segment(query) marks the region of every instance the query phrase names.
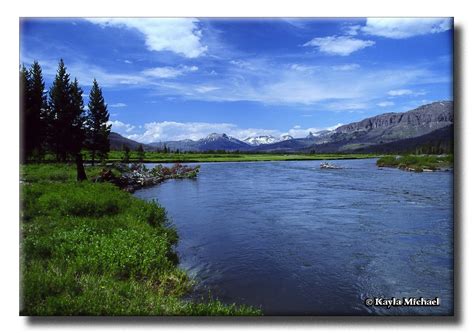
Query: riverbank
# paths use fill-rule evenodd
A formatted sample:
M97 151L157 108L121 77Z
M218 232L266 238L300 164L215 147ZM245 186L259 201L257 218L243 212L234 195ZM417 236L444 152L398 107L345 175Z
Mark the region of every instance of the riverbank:
M222 304L219 300L207 299L197 302L183 300L192 288L193 282L183 270L178 267L178 258L173 249L178 241L178 234L168 220L165 210L154 202L146 202L136 198L109 183L95 183L91 181L75 182L75 166L51 164L21 166L21 315L259 315L260 311L252 307ZM101 167L86 167L88 178L93 179L101 173Z
M377 160L377 166L381 167L385 167L398 168L406 171L423 172L429 172L449 169L453 167L453 155L414 155L396 156L390 155L388 156L384 156Z
M291 161L314 160L330 160L353 159L362 159L379 157L379 155L371 154L277 154L263 153L259 154L239 153L168 153L146 152L142 161L145 163L168 163L185 162L189 163L196 162L202 163L209 162L243 162L266 161ZM106 162L121 162L125 154L121 151L111 151ZM139 158L137 152L130 152L130 162L138 162ZM84 154L85 161L91 162L86 153Z
M102 169L99 176L93 178L95 182L108 182L117 186L121 189L132 194L136 190L145 187L157 185L162 182L169 179L192 179L197 177L200 169L200 165L191 167L176 162L172 167L166 167L159 164L150 169L143 164L139 163L128 164L122 163L113 163L113 164Z

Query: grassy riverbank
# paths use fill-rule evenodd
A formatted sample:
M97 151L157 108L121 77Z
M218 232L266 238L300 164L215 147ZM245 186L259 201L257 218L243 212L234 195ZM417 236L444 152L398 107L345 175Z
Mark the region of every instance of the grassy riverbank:
M21 173L21 272L21 314L26 315L259 315L260 311L246 306L226 305L216 300L204 300L200 302L184 301L184 297L192 287L192 282L184 271L178 267L176 253L172 250L178 239L177 233L168 222L164 209L156 204L140 200L108 183L76 182L74 166L52 164L22 166ZM100 168L88 167L87 171L89 178L99 173Z
M258 153L169 153L147 152L145 154L144 162L156 163L179 162L240 162L263 161L288 161L311 160L323 160L352 159L373 158L379 156L374 154L284 154ZM108 162L117 162L122 160L124 153L121 151L111 151L108 156ZM130 162L138 161L138 153L133 150L130 154ZM84 158L88 159L87 154Z
M401 156L387 155L389 156L384 156L377 160L377 166L382 167L390 167L402 169L404 170L420 172L425 171L433 171L438 170L444 168L449 168L453 166L453 155L409 155Z

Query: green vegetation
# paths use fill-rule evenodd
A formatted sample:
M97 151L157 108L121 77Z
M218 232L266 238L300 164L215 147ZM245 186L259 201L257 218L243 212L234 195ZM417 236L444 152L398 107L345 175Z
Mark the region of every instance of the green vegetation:
M58 63L58 69L54 80L50 88L46 92L41 67L36 60L28 70L24 65L20 70L20 111L22 142L20 156L22 163L47 161L64 162L75 160L76 165L77 179L82 181L87 179L83 164L82 150L89 150L93 165L97 156L102 162L110 149L109 136L111 127L108 123L109 115L101 90L95 78L90 92L87 114L84 107L83 92L77 79L72 80L62 59Z
M246 306L226 305L217 300L186 301L182 299L192 286L192 281L177 265L177 257L173 249L178 239L177 233L168 222L164 209L154 203L149 203L138 199L108 183L75 182L75 166L52 164L22 166L21 225L22 236L21 247L21 314L26 315L258 315L261 311ZM101 172L99 167L89 167L87 171L91 178Z
M377 160L377 166L382 167L390 167L399 168L404 170L420 172L428 170L432 171L437 170L441 168L451 167L453 163L453 155L407 155L401 156L387 155L389 156L384 156Z
M108 124L109 118L109 114L107 110L107 106L103 97L102 91L95 78L89 95L88 109L85 121L86 138L85 145L90 152L92 159L92 165L94 165L96 156L101 160L105 160L110 149L109 139L108 139L110 132L112 126Z
M174 153L152 152L145 152L142 156L142 153L135 151L129 151L128 156L130 162L138 162L143 159L144 162L154 162L158 163L175 162L239 162L262 161L281 161L304 160L344 159L374 158L379 156L374 154L288 154L266 153L194 153ZM118 162L124 160L124 151L111 151L108 155L108 162ZM84 154L87 161L90 155Z

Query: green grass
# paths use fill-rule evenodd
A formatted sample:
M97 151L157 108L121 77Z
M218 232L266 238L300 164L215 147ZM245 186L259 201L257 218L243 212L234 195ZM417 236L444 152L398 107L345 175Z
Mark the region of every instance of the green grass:
M227 305L211 298L198 301L186 301L182 298L191 290L193 282L177 265L177 256L173 249L178 240L177 232L168 222L165 210L155 203L142 201L108 183L76 182L74 165L24 165L21 170L22 185L21 192L21 232L21 314L26 315L259 315L260 310L246 306ZM89 167L87 171L90 178L101 169Z
M437 170L444 167L451 167L453 163L453 155L407 155L401 156L387 155L389 156L384 156L377 160L377 166L382 167L394 167L404 169L410 169L416 171L423 171L423 169L433 170Z
M282 161L305 160L345 159L373 158L378 156L373 154L289 154L253 153L170 153L146 152L144 162L151 162L163 163L168 162L239 162L262 161ZM123 151L111 151L108 156L108 162L120 161L123 157ZM138 156L136 152L133 151L130 153L131 161L138 161ZM88 155L84 154L86 159L89 159Z

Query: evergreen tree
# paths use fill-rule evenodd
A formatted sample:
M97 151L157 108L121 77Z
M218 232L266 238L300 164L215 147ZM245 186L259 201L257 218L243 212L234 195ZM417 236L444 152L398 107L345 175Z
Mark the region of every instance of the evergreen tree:
M44 94L45 84L42 75L42 71L39 63L35 61L29 70L22 66L20 77L21 100L20 103L21 114L22 144L22 160L25 161L32 158L41 158L44 150L44 143L46 131L46 112L47 106L45 92Z
M85 138L85 128L84 124L86 119L84 109L84 104L82 95L83 91L80 87L77 79L75 79L71 85L70 91L70 95L71 101L69 113L70 123L68 123L70 131L69 134L70 140L67 141L67 152L73 156L76 156L81 151L84 146Z
M50 137L52 150L55 152L58 160L63 161L67 160L69 157L73 157L81 151L85 137L84 128L84 106L82 96L82 91L76 78L71 84L69 75L67 72L62 58L59 63L57 74L49 92L49 107L51 126L51 133Z
M49 117L51 124L50 140L52 149L56 155L58 161L65 161L70 158L75 158L77 169L77 179L82 180L86 178L82 160L81 150L85 139L84 116L84 105L82 95L83 92L76 78L72 84L62 58L59 62L58 70L55 79L49 92Z
M50 144L51 148L56 155L56 159L59 161L66 161L68 152L67 149L72 121L71 112L71 98L70 94L71 90L70 77L66 70L63 60L61 58L58 68L57 73L49 92L49 105L51 125L50 140Z
M29 156L30 150L30 140L27 135L27 131L28 127L30 110L31 82L30 73L23 64L20 71L20 125L22 142L20 150L20 154L21 162L26 162Z
M34 125L35 130L33 134L34 148L35 152L40 157L43 155L45 147L45 142L47 131L47 100L45 92L45 84L43 79L41 67L37 61L35 61L30 70L31 79L32 83L31 88L31 106Z
M83 164L82 154L81 151L84 146L85 138L85 129L84 124L86 119L84 112L83 91L80 87L76 77L71 86L70 93L71 100L70 111L70 116L71 120L70 127L71 134L70 135L70 139L67 143L67 152L75 157L77 172L77 180L79 181L86 180L87 178Z
M89 111L88 111L86 124L88 136L87 141L87 145L91 153L92 161L92 165L94 165L96 154L102 161L106 158L110 148L109 137L111 126L107 124L109 120L109 114L102 93L102 91L97 82L95 78L90 92L88 105Z
M143 162L145 158L145 154L144 149L142 144L140 144L137 149L138 157L139 162Z
M130 149L127 145L123 145L123 149L124 153L122 160L122 162L127 163L129 163L130 159Z

